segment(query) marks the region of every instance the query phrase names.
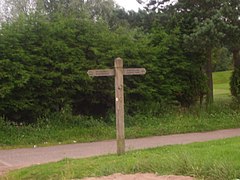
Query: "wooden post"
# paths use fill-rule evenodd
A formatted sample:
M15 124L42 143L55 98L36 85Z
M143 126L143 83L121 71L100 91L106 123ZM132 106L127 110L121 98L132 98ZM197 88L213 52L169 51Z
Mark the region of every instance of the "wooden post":
M116 127L117 145L117 154L120 155L125 153L125 144L124 125L124 93L123 74L123 61L121 58L117 58L114 62L115 74L115 97L116 115Z
M123 60L120 58L116 58L114 62L114 69L101 69L89 70L88 69L87 74L92 77L111 76L115 76L115 94L116 124L116 136L117 142L117 154L120 155L125 153L125 145L124 124L124 91L123 76L126 75L143 75L147 72L145 68L123 68Z

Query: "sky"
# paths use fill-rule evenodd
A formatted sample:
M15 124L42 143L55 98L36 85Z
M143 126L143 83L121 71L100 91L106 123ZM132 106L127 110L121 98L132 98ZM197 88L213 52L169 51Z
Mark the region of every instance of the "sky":
M126 10L131 10L138 11L138 8L142 8L142 6L135 0L115 0L116 3L121 6Z
M121 6L126 10L133 10L137 12L138 10L138 8L142 8L142 6L135 0L114 0L117 4ZM1 9L1 5L3 1L4 0L0 0L0 7Z
M139 8L141 8L142 10L143 6L139 4L136 0L114 0L115 2L126 10L133 10L137 12ZM3 1L4 0L0 0L0 9L1 11L1 5ZM1 12L0 11L0 16L1 16ZM1 17L0 18L1 20Z

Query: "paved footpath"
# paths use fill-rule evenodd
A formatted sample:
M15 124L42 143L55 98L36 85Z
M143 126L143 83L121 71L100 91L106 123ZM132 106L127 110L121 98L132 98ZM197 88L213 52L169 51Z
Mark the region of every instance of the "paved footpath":
M66 145L60 145L48 147L27 148L8 150L0 150L0 174L9 170L25 167L37 164L41 164L51 162L55 162L63 159L64 158L81 158L102 155L108 154L112 154L116 152L116 143L113 139L109 141L96 142L88 143L72 144ZM196 142L202 142L206 141L240 136L240 129L230 129L226 130L221 130L209 132L197 133L180 134L163 136L157 136L144 138L134 139L130 139L126 140L126 150L129 151L129 150L142 149L156 147L168 145L181 144L186 144Z

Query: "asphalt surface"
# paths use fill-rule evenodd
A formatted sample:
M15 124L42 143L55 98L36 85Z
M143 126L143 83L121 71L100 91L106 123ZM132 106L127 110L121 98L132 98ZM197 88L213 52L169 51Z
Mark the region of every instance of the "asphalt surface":
M33 165L59 161L65 158L82 158L116 153L116 140L111 140L109 141L96 142L88 143L84 143L64 145L60 145L48 147L38 147L7 150L0 150L0 174L10 170L16 169ZM126 151L133 150L164 146L167 145L182 144L186 144L196 142L201 142L213 140L240 136L240 129L228 129L226 130L221 130L209 132L195 133L181 134L162 136L158 136L143 138L134 139L130 139L126 140Z

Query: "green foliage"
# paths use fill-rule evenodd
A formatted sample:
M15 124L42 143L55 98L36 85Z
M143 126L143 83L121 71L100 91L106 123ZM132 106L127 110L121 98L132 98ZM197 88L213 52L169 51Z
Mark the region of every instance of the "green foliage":
M155 55L159 58L159 62L161 68L159 69L161 73L163 73L162 77L165 77L164 81L161 81L162 87L168 92L164 92L161 94L165 94L172 91L171 95L175 99L182 105L180 106L188 107L195 104L200 97L206 93L206 79L200 68L199 69L200 63L196 61L199 61L199 57L194 60L193 58L193 54L187 55L185 51L182 50L183 48L182 44L181 33L178 28L173 31L169 33L169 35L165 33L165 38L160 39L161 35L160 33L155 36L152 44L156 44L157 41L161 40L161 43L157 45L155 52L159 55ZM162 70L165 68L165 71Z
M189 107L196 104L200 99L201 102L201 100L207 92L206 81L206 77L199 69L195 69L194 65L193 67L192 65L192 69L184 73L182 77L184 84L182 91L178 92L177 96L177 100L180 102L182 107Z
M95 82L88 78L86 72L90 68L96 67L100 60L102 68L110 59L102 63L100 58L106 50L108 41L104 41L104 37L107 33L111 33L105 24L101 22L96 23L89 19L80 18L78 20L74 17L64 17L60 15L56 15L54 21L48 22L43 15L38 16L37 14L29 17L22 17L17 21L3 27L2 34L4 39L1 43L3 47L3 53L1 58L7 58L11 61L6 65L11 66L11 62L15 62L19 64L19 68L15 73L25 73L28 78L27 81L21 80L25 83L19 91L18 86L13 87L8 96L1 96L2 100L8 105L2 105L1 114L5 114L9 119L17 121L30 121L34 120L39 116L55 111L59 111L65 106L73 103L73 98L76 99L74 108L79 105L85 108L75 111L86 112L86 99L91 105L91 102L98 101L105 105L109 98L105 98L109 93L103 96L103 87L100 89L96 87L99 82ZM10 67L13 69L7 68L3 69L4 76L10 76L14 67ZM93 88L99 91L96 94L95 98L87 100L86 98L94 94ZM14 105L11 101L17 101L21 104L14 109ZM10 88L3 84L5 89ZM10 43L14 48L9 48ZM18 114L18 117L13 116L13 114ZM25 72L19 72L22 68ZM94 83L95 87L91 87ZM90 105L87 109L91 109ZM104 86L108 86L109 83Z
M0 76L1 80L0 91L0 97L3 98L9 94L10 94L13 89L15 88L19 88L25 85L29 79L27 72L28 71L25 71L23 66L20 63L16 62L12 62L9 60L1 60L0 63Z
M224 24L223 22L222 30L225 34L224 40L224 44L228 47L230 51L233 51L238 50L239 52L240 46L240 42L238 36L239 38L240 32L240 21L239 16L240 14L239 9L240 5L238 1L236 0L229 0L227 1L223 1L221 11L222 9L222 15L225 19Z
M7 57L10 61L19 63L19 69L20 71L22 66L27 73L28 80L19 89L17 85L8 96L2 97L9 107L3 110L2 112L14 120L29 121L52 110L57 110L62 108L66 103L67 105L76 89L79 89L77 74L81 74L76 57L81 58L82 53L75 47L66 39L73 34L69 32L65 31L64 42L62 38L64 35L60 30L69 24L61 22L51 23L51 25L40 18L34 16L30 18L23 18L9 26L3 28L3 36L5 39L5 53L3 53L3 58ZM20 35L14 37L16 42L12 42L13 49L8 49L8 37L14 36L15 33ZM22 104L12 111L13 104L8 101L18 101ZM13 117L14 112L21 117ZM15 26L20 27L15 30ZM12 72L6 71L4 73L10 73ZM10 112L5 112L8 108ZM65 94L66 90L69 93ZM9 32L13 34L8 35ZM38 24L33 26L32 24Z
M206 11L215 4L211 2L198 2L201 11L197 13L195 5L188 13L184 14L184 9L188 9L192 2L188 1L179 1L174 8L167 8L157 14L144 11L136 12L127 12L114 6L113 0L105 1L100 0L90 1L42 1L37 1L36 10L25 13L18 12L13 20L7 23L3 23L0 32L0 60L1 68L0 78L2 83L0 87L0 114L5 116L10 120L18 122L35 122L39 117L43 117L60 112L69 107L74 115L106 116L113 113L114 105L114 81L112 77L90 78L86 73L88 69L113 68L113 60L117 57L124 58L124 67L144 67L148 70L145 76L125 77L125 87L126 109L128 114L132 115L145 111L145 104L156 104L163 107L176 104L186 107L192 106L207 93L206 80L202 67L206 60L205 50L209 44L211 48L219 43L222 33L218 31L220 16L216 7L211 11ZM213 45L209 40L209 34L214 37ZM184 8L177 14L173 12L179 8ZM17 3L12 5L17 7Z
M213 51L212 59L213 63L213 71L217 72L220 71L224 71L231 70L232 68L232 60L230 52L229 53L228 49L224 48L215 48Z

